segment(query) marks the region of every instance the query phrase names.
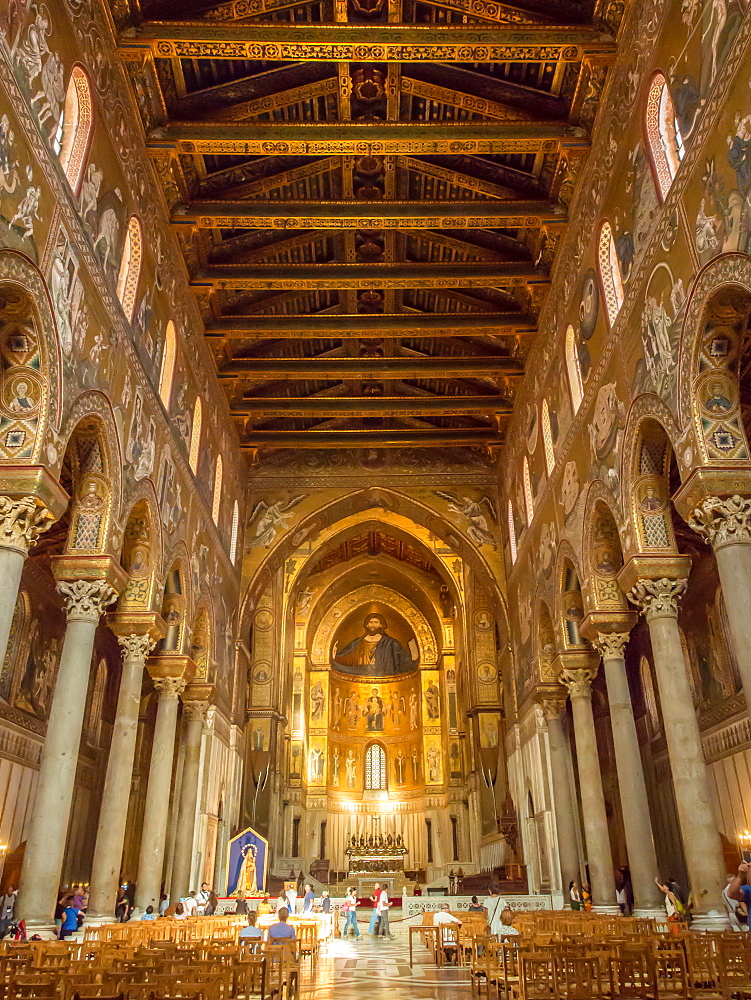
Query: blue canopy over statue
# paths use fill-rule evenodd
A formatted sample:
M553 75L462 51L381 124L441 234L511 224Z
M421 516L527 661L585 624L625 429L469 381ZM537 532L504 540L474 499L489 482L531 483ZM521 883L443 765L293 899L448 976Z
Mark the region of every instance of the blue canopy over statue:
M234 894L241 889L246 896L257 894L265 890L266 870L268 855L268 841L249 827L230 840L228 847L228 861L227 870L228 874L227 897Z

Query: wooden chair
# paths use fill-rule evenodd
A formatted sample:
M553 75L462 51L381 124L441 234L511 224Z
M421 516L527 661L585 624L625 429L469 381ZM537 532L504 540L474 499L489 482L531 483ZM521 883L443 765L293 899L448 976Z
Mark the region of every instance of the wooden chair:
M559 954L555 956L557 985L558 991L555 996L561 1000L596 1000L606 995L606 977L600 956L588 954Z
M718 952L718 973L720 994L724 1000L751 995L751 961L749 957L748 944L742 940L746 935L741 933L721 934L717 942Z
M507 996L513 997L519 1000L550 1000L559 996L556 962L551 955L540 955L533 953L521 953L519 960L519 978L516 984L510 984Z
M103 992L87 992L78 993L78 992L73 995L73 1000L83 1000L86 998L96 997L100 1000L125 1000L125 994L121 992L115 994Z
M259 994L260 1000L265 1000L266 992L266 962L265 957L252 955L245 958L238 959L233 966L233 996L237 998L248 998L255 994Z
M608 962L611 997L623 1000L654 1000L657 996L657 986L654 962L648 948L628 947L620 948L617 955L611 956Z
M653 952L658 997L662 1000L673 998L677 1000L684 1000L690 993L686 954L684 948L680 945L669 948L663 944Z

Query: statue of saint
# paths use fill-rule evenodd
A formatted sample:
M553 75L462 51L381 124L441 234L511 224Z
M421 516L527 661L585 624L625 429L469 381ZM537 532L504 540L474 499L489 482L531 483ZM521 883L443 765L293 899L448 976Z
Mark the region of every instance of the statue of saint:
M238 889L242 889L246 895L257 895L258 891L256 868L256 855L257 849L255 845L249 844L243 849L245 851L238 881Z

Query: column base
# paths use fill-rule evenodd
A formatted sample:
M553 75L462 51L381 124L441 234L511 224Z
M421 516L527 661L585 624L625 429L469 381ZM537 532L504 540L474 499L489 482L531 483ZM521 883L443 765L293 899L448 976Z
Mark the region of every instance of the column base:
M114 915L88 914L85 915L84 928L97 927L107 924L113 924L117 922Z
M731 931L732 927L727 914L719 911L711 910L706 913L694 914L690 927L691 932L700 932L709 931L713 932L722 931Z
M592 905L592 912L605 915L619 916L622 915L619 905L614 904L612 905Z
M632 912L632 916L636 918L647 919L656 919L664 922L666 919L666 911L664 906L656 906L654 907L635 907Z
M54 922L49 920L43 921L37 921L26 919L25 923L26 927L27 939L31 939L34 935L38 935L42 940L56 940L59 936L59 929Z

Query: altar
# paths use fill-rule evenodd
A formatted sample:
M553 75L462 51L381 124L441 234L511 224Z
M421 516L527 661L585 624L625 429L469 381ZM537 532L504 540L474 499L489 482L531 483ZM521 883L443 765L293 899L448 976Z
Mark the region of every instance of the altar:
M400 835L352 835L345 852L349 861L348 881L356 886L358 897L364 897L372 893L376 881L386 888L390 897L400 893L404 877L404 857L408 852Z

